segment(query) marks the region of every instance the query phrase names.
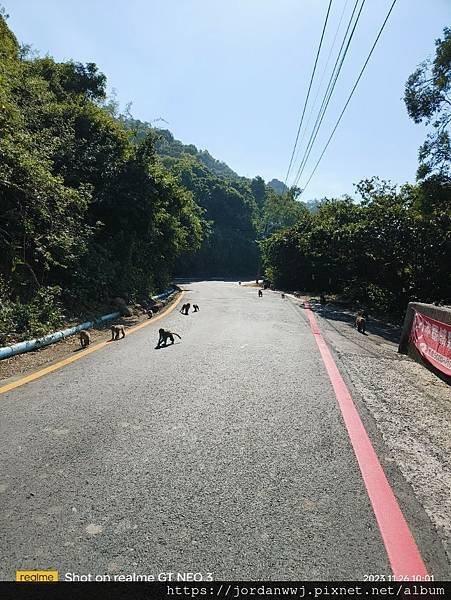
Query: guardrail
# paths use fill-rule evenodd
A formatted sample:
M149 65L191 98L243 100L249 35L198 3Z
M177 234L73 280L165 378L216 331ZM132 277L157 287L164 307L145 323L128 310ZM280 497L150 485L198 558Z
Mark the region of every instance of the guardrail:
M100 317L92 321L88 321L76 326L71 327L57 332L52 333L42 337L14 344L0 348L0 360L9 358L15 355L38 349L64 339L81 331L117 318L121 316L121 313L117 311ZM178 288L172 287L158 295L152 296L153 300L160 300L165 299L176 292Z
M169 288L160 294L158 295L152 296L152 299L157 300L165 299L166 298L173 294L177 291L177 288L176 287L172 287L170 288Z
M0 359L10 358L12 356L41 348L66 338L79 332L80 331L91 328L95 325L114 319L120 316L120 312L115 312L100 317L92 321L88 321L79 325L72 327L35 339L17 343L10 346L0 348Z

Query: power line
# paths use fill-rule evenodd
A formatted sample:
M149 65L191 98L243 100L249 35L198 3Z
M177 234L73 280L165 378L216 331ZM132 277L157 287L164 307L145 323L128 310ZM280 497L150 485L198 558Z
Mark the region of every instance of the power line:
M358 13L350 34L346 42L347 35L350 28L355 11L360 0L356 0L353 11L350 18L334 68L330 78L329 83L327 88L311 134L305 151L294 181L294 185L297 185L302 175L317 137L340 73L350 46L353 37L364 6L366 0L362 0ZM346 44L342 55L341 55L345 42Z
M302 144L308 129L314 110L325 75L330 61L335 44L343 19L349 0L346 0L343 7L337 28L330 49L317 91L314 99L312 105L307 121L304 131L299 142L299 143L294 160L294 163L296 163L298 159L301 150Z
M326 90L312 131L308 142L301 162L294 180L294 185L297 185L303 172L318 134L327 109L347 54L357 25L366 0L362 0L357 16L348 39L347 37L358 4L360 0L356 0L346 31L343 37L342 43ZM344 51L342 50L346 43Z
M294 155L298 141L299 136L301 128L312 85L320 52L327 24L332 3L332 0L330 0L329 3L326 16L324 23L320 40L312 73L308 90L306 98L304 105L300 123L298 128L296 137L287 173L284 184L286 185L288 179L292 164Z
M342 118L366 67L374 50L383 31L397 0L393 0L389 10L381 27L365 62L346 102L327 142L316 164L301 193L303 194L315 173L319 164L323 157Z

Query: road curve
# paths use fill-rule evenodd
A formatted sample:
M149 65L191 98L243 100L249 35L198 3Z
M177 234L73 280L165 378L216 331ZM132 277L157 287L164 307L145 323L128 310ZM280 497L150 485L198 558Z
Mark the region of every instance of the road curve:
M254 580L280 580L363 579L366 574L390 574L390 567L359 469L329 380L305 315L290 301L270 292L257 299L257 289L224 282L187 283L184 302L198 303L201 312L185 316L177 312L58 371L0 396L1 476L0 579L14 579L16 569L53 568L64 573L93 574L184 572L212 573L215 579ZM157 330L163 325L183 336L174 345L156 351Z

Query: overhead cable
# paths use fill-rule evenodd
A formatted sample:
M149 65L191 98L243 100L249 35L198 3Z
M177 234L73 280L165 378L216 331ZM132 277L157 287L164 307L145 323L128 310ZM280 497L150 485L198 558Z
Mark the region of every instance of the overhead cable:
M323 150L316 163L314 168L305 185L301 193L305 192L305 190L310 182L316 171L318 166L321 161L344 114L349 103L360 80L363 74L373 52L383 31L397 0L393 0L389 10L381 27L370 51L356 81L335 125L329 137Z
M366 0L362 0L361 4L350 34L347 39L347 35L351 26L355 11L360 0L356 0L353 11L350 18L347 29L343 38L342 44L333 70L320 108L311 134L293 184L297 185L301 177L306 165L320 129L343 65L363 9Z
M320 40L313 69L311 76L307 94L303 109L303 110L296 137L287 173L285 180L285 185L286 185L289 175L293 161L293 159L297 145L305 113L315 73L317 64L321 49L328 20L332 3L332 0L330 0L329 3L324 23Z

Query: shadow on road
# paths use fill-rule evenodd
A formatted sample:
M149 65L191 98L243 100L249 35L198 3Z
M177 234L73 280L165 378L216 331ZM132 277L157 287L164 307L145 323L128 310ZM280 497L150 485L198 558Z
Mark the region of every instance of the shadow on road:
M311 309L320 316L332 321L338 321L344 323L350 328L355 329L355 312L347 311L335 305L331 304L322 305L319 303L315 303L313 299L310 302ZM401 328L389 325L374 318L370 315L367 320L366 327L366 333L362 335L373 334L398 345L401 333Z
M170 348L172 346L177 345L182 343L180 342L176 342L172 344L163 345L161 346L157 346L153 349L158 350L164 349L166 348Z
M242 276L244 275L233 277L225 277L221 276L215 277L177 277L172 280L176 284L181 284L183 285L191 283L204 282L234 282L238 283L238 281L246 282L247 281L255 281L255 275L250 275L249 274Z

